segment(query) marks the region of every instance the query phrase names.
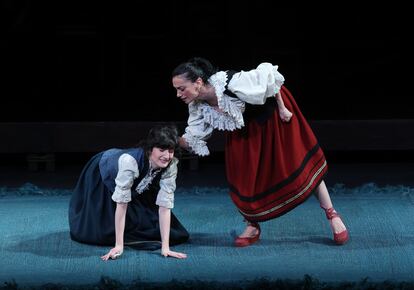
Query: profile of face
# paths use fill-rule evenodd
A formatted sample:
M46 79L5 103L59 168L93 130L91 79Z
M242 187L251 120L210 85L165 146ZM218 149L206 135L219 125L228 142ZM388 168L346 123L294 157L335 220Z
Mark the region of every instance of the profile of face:
M182 75L177 75L172 78L172 83L177 92L177 97L187 104L191 103L193 101L199 97L201 87L202 87L203 83L202 79L198 78L194 83L190 80L189 80Z
M169 165L172 160L174 156L174 149L164 149L156 147L153 147L151 152L149 158L154 168L165 168Z

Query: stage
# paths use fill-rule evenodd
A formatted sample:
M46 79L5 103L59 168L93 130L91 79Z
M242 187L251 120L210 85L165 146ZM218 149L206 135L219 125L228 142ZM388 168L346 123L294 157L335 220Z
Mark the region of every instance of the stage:
M223 165L218 162L201 163L198 171L190 170L182 165L176 195L174 212L190 233L190 242L173 248L188 254L186 261L162 257L158 252L138 251L126 248L122 257L115 261L104 262L99 259L109 248L80 244L70 239L67 218L68 201L79 170L76 165L54 172L33 172L12 170L7 173L3 170L1 182L0 229L2 233L0 247L0 281L22 287L41 286L47 284L87 287L105 282L116 285L158 285L162 288L167 285L193 285L207 283L212 287L223 285L247 285L265 281L271 285L277 281L316 281L322 283L358 283L369 281L373 283L411 283L414 270L414 230L412 223L414 204L413 163L338 163L330 165L330 172L326 179L335 207L342 216L350 231L350 240L344 247L333 244L328 222L316 199L312 197L293 211L277 219L262 223L262 235L259 243L247 248L235 248L232 244L234 237L244 229L244 223L227 195Z

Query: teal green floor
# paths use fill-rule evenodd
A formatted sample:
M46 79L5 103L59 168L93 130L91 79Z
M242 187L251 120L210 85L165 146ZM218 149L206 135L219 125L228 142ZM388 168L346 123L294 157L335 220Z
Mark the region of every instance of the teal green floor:
M330 188L333 202L349 228L351 238L348 244L341 246L334 245L331 239L331 232L324 214L313 197L293 211L279 218L262 224L263 232L259 243L247 248L236 248L232 246L233 238L245 228L241 217L237 212L223 187L179 187L176 193L176 205L174 212L191 234L190 242L173 248L188 254L188 259L182 260L161 257L158 251L152 252L126 249L122 258L115 261L104 262L99 259L109 248L76 243L69 238L67 218L67 212L70 190L48 190L27 184L19 188L0 187L0 283L14 281L19 285L39 285L47 283L84 285L98 283L103 276L125 284L139 282L200 281L233 282L260 279L301 279L306 275L325 282L358 281L367 278L373 281L412 281L414 270L414 188L405 186L379 186L368 184L356 187L334 186Z

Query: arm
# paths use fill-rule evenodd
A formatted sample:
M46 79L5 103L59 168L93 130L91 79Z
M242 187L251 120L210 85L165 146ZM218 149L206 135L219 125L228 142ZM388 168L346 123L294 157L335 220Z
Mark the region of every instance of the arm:
M285 107L280 91L275 95L275 96L277 104L278 104L279 111L279 115L283 122L289 122L293 114Z
M125 221L127 209L128 204L124 203L117 203L117 205L115 215L115 224L116 242L115 247L119 247L122 251L123 249L124 241L124 237Z
M159 208L159 218L160 230L162 246L161 253L164 257L168 257L169 256L181 259L185 258L188 256L186 254L177 252L171 251L169 245L170 228L171 214L171 210L168 208L161 206Z
M106 261L111 258L111 259L115 259L121 255L123 253L124 237L125 221L127 209L127 203L117 203L115 214L115 232L116 238L115 247L110 250L106 255L102 256L102 260Z
M279 92L285 80L283 76L278 71L278 67L269 63L262 63L255 69L248 71L244 71L234 74L228 85L228 89L237 95L239 99L247 103L255 105L260 105L265 104L267 98L272 97L278 92Z
M161 254L165 257L171 256L177 258L186 258L187 254L175 252L170 250L169 245L170 230L171 216L171 210L174 205L174 194L176 187L176 180L178 169L177 165L178 163L178 159L174 157L166 171L162 174L159 185L160 185L160 189L157 196L156 203L159 207L159 217L160 233L162 245Z
M100 258L105 261L109 259L114 259L118 257L123 253L125 222L128 204L131 200L131 189L134 179L139 176L138 166L136 161L130 154L122 154L118 161L118 172L115 181L115 189L111 199L116 202L115 219L115 247L110 250L107 254Z
M163 256L168 256L169 246L170 225L171 215L171 210L167 208L160 206L159 209L159 216L160 232L162 245L162 249L161 252Z
M242 71L234 75L228 85L228 89L237 95L239 99L247 103L257 105L265 104L267 98L275 96L278 105L280 118L285 122L289 122L293 114L285 107L280 91L280 90L285 80L283 76L278 71L278 66L275 66L269 63L262 63L255 69L248 71Z
M179 145L182 149L189 150L189 145L186 140L182 137L179 137Z
M200 156L206 156L210 154L208 149L206 140L212 135L213 130L212 126L204 122L204 117L196 104L189 104L189 116L185 132L179 140L179 146L187 150Z

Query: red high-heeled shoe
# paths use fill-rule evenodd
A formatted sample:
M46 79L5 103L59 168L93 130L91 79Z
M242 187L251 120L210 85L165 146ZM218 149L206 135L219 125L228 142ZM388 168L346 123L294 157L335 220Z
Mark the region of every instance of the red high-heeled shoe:
M245 247L250 245L258 241L261 233L261 229L259 224L257 223L249 223L247 224L254 227L258 230L257 234L251 237L237 237L234 242L235 246L238 247Z
M335 233L334 231L334 240L336 244L341 245L345 244L349 239L349 234L347 229L345 229L345 230L339 233ZM332 219L337 217L341 219L340 215L337 213L333 207L327 209L321 206L321 208L325 210L326 216L328 220L332 220Z

